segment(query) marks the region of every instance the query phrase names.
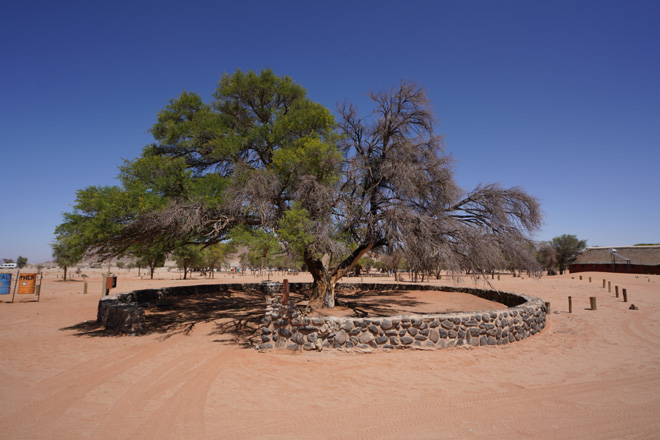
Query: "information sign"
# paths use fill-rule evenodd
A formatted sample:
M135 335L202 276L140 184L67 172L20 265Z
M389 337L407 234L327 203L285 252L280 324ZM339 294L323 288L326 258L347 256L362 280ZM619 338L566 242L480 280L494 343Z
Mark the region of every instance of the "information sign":
M12 274L10 273L1 273L0 276L0 295L7 295L11 293L10 289L11 283Z
M36 289L36 282L38 274L34 273L28 273L24 274L19 274L19 283L18 294L34 294Z

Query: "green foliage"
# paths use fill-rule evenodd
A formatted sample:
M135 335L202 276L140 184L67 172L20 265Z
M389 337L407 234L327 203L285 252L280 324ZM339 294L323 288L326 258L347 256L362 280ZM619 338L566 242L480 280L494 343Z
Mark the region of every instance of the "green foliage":
M338 165L343 159L341 154L333 143L325 142L318 136L313 135L298 139L291 147L279 149L275 152L273 158L273 168L281 180L288 180L295 188L304 176L313 176L318 183L324 185L333 185L339 180Z
M106 186L102 187L92 186L78 191L73 211L63 214L64 222L57 227L55 232L56 237L67 236L69 240L75 240L77 246L81 246L87 250L97 247L104 248L113 237L121 234L123 228L139 215L163 205L156 195L129 191L117 186Z
M315 239L315 235L311 232L313 228L313 223L307 210L303 208L298 204L294 204L291 209L287 211L279 222L278 232L278 236L296 255L304 255L311 250Z
M342 156L336 146L335 122L330 110L306 98L306 91L289 77L275 75L269 68L257 73L238 70L233 75L225 74L219 82L211 104L204 103L199 95L186 91L171 101L158 113L155 124L149 129L156 142L144 148L139 158L124 161L118 176L122 186L90 187L78 191L73 211L64 214L64 221L55 234L62 235L64 227L87 250L97 252L104 256L131 254L140 258L156 242L169 242L172 247L176 241L208 245L222 241L230 227L213 234L197 229L209 217L235 218L230 225L270 223L269 228L262 228L271 238L253 236L251 242L251 252L267 256L276 247L273 229L295 201L320 200L312 191L337 184ZM197 216L184 221L173 217L185 210ZM167 220L173 220L177 230L165 225ZM167 213L167 207L173 207L174 214ZM157 216L169 216L163 220Z
M17 266L19 269L24 267L27 265L28 259L28 258L21 256L19 256L16 261Z
M660 246L660 243L639 243L641 244L636 244L632 246Z
M203 250L203 265L208 268L212 270L219 267L226 262L228 255L236 251L236 246L232 243L217 243L208 247Z
M580 240L574 235L566 234L553 238L550 243L555 250L555 256L557 264L561 273L575 260L580 252L586 248L587 240Z
M78 264L84 258L85 248L75 235L68 235L61 230L55 242L51 244L53 258L55 262L59 267L64 269L64 278L65 282L67 278L67 271L68 267Z
M277 257L282 251L282 247L278 239L273 233L269 233L261 229L251 229L243 225L239 225L229 233L229 237L234 248L238 246L245 246L249 249L246 258L246 262L251 266L260 268L273 266Z
M154 243L148 246L140 244L133 245L128 249L126 253L136 258L136 263L137 267L145 267L150 269L150 277L153 279L155 268L164 266L169 249L160 243Z
M192 269L197 268L203 265L204 259L202 249L197 245L182 245L175 249L172 255L177 264L177 267L184 272L184 279L187 279L187 273Z

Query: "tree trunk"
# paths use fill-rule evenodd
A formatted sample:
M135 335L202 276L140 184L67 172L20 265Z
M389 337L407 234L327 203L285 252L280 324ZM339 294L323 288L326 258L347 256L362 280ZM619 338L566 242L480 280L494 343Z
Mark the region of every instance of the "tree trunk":
M323 276L317 277L315 275L312 289L312 293L309 302L309 306L314 309L321 309L325 308L330 309L335 307L335 288L336 282L332 282L332 280Z
M320 309L325 308L330 309L335 307L335 287L338 282L350 269L353 265L373 247L373 242L365 245L360 246L341 262L337 267L330 269L328 268L331 258L328 254L321 259L308 256L304 257L308 270L313 275L313 280L312 293L308 305L314 309Z

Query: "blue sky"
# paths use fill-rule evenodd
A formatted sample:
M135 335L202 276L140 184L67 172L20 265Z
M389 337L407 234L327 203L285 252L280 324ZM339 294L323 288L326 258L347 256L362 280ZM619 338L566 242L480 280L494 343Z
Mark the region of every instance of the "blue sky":
M26 257L33 263L49 261L54 229L74 202L76 190L93 185L113 185L123 159L134 159L151 140L147 131L161 108L184 90L193 91L209 101L221 74L270 67L279 75L287 75L306 88L310 97L332 109L347 99L368 112L367 91L393 87L403 78L413 79L426 87L446 142L446 150L454 156L457 182L467 190L482 182L522 187L540 199L545 215L545 225L535 238L543 241L562 234L575 234L590 245L621 246L660 240L660 1L554 1L440 1L152 2L18 2L0 7L0 148L0 258Z

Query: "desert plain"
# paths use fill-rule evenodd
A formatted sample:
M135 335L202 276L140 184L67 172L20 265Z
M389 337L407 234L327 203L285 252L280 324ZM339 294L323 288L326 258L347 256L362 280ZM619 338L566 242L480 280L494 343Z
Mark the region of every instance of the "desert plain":
M0 296L0 439L189 439L638 439L660 439L660 276L588 272L536 278L503 274L489 286L473 278L432 280L432 284L491 288L533 295L551 304L544 331L507 346L459 347L443 350L401 350L348 353L332 349L320 351L256 350L251 344L255 334L251 331L261 312L261 298L240 296L215 303L203 303L156 321L145 336L121 336L107 332L95 322L101 282L101 272L87 274L88 294L83 293L83 278L62 282L61 271L46 271L39 300L33 295ZM112 293L174 285L261 281L266 278L217 273L214 280L198 276L183 281L177 272L158 271L152 281L133 272L119 271L118 286ZM310 276L273 274L271 280L311 281ZM454 296L451 307L480 307ZM628 303L615 295L615 286L627 289ZM367 281L393 282L393 278L372 278ZM591 310L590 297L597 298L597 310ZM611 291L603 287L603 278L611 283ZM568 313L568 296L572 296L572 313ZM417 303L424 303L423 293L417 293ZM237 304L251 304L248 311Z

